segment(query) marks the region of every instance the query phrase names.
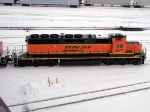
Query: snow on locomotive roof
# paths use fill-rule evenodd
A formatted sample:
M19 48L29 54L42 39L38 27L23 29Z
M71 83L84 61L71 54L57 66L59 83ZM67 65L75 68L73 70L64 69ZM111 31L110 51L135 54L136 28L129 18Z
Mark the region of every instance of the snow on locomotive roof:
M67 39L71 38L69 39L74 38L78 39L91 38L96 38L96 35L94 34L66 34L63 33L59 34L32 34L26 37L29 38L38 38L36 39L41 38L69 38Z
M110 37L107 35L95 34L96 38L99 39L108 39Z
M127 41L127 44L139 44L141 42L135 41Z
M110 33L109 36L112 37L125 37L127 36L120 33Z
M93 38L97 39L95 38L100 39L108 39L113 37L120 38L126 38L126 35L124 35L120 33L112 33L108 35L93 34L67 34L62 33L58 34L32 34L26 37L29 38L37 39L41 39L44 38L42 39L56 38L54 39L58 38L59 40L60 38L64 39L62 38L67 39L89 39Z
M63 33L59 34L32 34L26 37L29 38L80 38L78 39L83 38L81 39L88 38L95 38L102 39L106 39L111 38L107 35L95 34L66 34Z

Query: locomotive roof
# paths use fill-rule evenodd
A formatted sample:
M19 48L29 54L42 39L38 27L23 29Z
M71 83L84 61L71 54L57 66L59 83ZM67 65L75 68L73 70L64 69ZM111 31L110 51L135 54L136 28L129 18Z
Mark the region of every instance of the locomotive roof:
M124 35L120 33L111 33L110 32L109 37L114 38L112 37L121 38L126 38L126 35Z
M127 44L139 44L141 42L135 41L127 41Z
M62 33L60 34L32 34L28 36L27 35L27 39L31 39L29 38L36 39L61 39L59 38L64 39L104 39L115 38L113 37L118 38L126 38L126 35L125 35L118 33L114 33L107 35L109 36L104 36L92 34L66 34Z
M109 37L101 37L100 35L90 34L58 34L60 35L56 34L40 34L42 35L37 34L33 34L29 36L27 36L26 42L29 44L67 44L65 43L69 44L67 43L72 44L92 44L99 43L106 44L111 43L111 38Z
M64 39L62 38L67 39L76 39L74 38L79 39L83 39L87 38L85 39L90 38L96 38L96 35L94 34L32 34L26 37L29 38L34 38L39 39L37 38L42 39L42 38L46 39L50 39L48 38L54 39L55 37L55 39L59 38Z

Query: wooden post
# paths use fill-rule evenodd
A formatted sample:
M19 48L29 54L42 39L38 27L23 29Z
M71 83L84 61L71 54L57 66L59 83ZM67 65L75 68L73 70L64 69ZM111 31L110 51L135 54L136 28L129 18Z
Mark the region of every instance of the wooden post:
M49 86L50 88L50 80L48 76L48 80Z
M56 78L56 83L58 83L58 78Z

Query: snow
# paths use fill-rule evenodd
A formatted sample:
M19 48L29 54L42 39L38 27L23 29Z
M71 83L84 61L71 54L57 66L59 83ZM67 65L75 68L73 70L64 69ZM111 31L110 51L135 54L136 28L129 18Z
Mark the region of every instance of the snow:
M25 31L13 30L15 31L7 30L0 30L0 40L4 42L5 49L8 45L11 51L15 47L20 48L14 45L25 45L25 36L34 33L40 33L38 34L47 33L79 33L86 34L86 33L107 35L110 33L122 33L127 35L127 40L134 40L142 42L147 49L147 60L144 65L140 65L136 66L131 65L119 66L121 65L107 66L72 66L36 67L32 67L16 68L9 64L6 68L0 68L0 97L5 101L7 105L10 105L27 102L41 100L54 97L79 93L89 91L102 89L119 86L142 82L150 80L149 70L150 60L149 44L150 38L149 40L150 33L148 29L142 32L128 32L109 30L111 31L85 30L65 30L36 30L27 32ZM122 26L145 27L149 27L150 23L150 19L149 8L144 8L140 9L136 8L105 7L87 7L83 6L79 8L57 7L32 7L10 6L2 6L1 4L0 9L0 27L43 27L75 27L73 26L82 27L115 27ZM149 112L150 100L150 90L146 90L138 92L97 100L65 106L37 111L38 112L70 112L70 111L74 112L78 110L80 112L89 112L93 111L97 112L101 111L102 112L130 112L128 111L137 112ZM29 108L27 104L25 107L14 111L12 107L12 112L21 112L21 111ZM48 76L53 83L50 88L48 85ZM59 83L56 83L56 78L58 78Z
M28 110L33 110L37 108L37 107L39 108L48 107L52 107L64 104L68 104L73 103L77 101L80 102L78 101L82 101L79 103L84 102L86 102L87 99L90 99L92 101L91 99L94 98L103 98L107 96L107 97L111 95L112 97L112 93L114 95L118 94L122 92L126 92L126 93L131 91L143 88L145 88L149 87L150 83L149 81L149 83L145 83L141 85L140 84L138 85L129 86L122 88L115 89L111 90L106 90L108 91L103 90L95 92L87 93L89 94L81 93L77 95L76 94L70 95L72 97L68 97L62 96L61 98L55 97L54 96L53 100L48 100L40 102L38 102L30 104L26 104L26 106L30 109ZM24 108L24 105L18 107L17 105L15 108L13 106L13 111L19 110L17 109L20 108L20 110Z
M145 91L144 91L131 94L122 95L118 97L118 96L113 97L109 98L105 98L100 100L96 100L88 102L85 102L80 104L76 104L71 106L71 105L58 108L53 108L48 111L55 112L76 112L78 108L78 111L81 112L100 112L98 111L105 112L132 112L139 112L143 111L145 112L149 112L150 101L150 97L148 93L150 92L149 90ZM43 110L39 111L36 112L43 112ZM146 99L148 100L145 100Z

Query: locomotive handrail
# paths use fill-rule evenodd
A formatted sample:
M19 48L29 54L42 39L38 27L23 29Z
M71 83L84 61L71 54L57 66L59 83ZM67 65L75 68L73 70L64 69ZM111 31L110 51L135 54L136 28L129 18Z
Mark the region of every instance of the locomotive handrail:
M143 50L142 50L144 54L144 55L146 59L147 50L143 45Z
M20 45L22 46L15 47L13 48L12 53L18 53L19 52L19 53L23 53L24 49L22 48L27 46L24 45ZM18 47L19 50L17 50ZM17 52L17 51L18 51L18 52Z

